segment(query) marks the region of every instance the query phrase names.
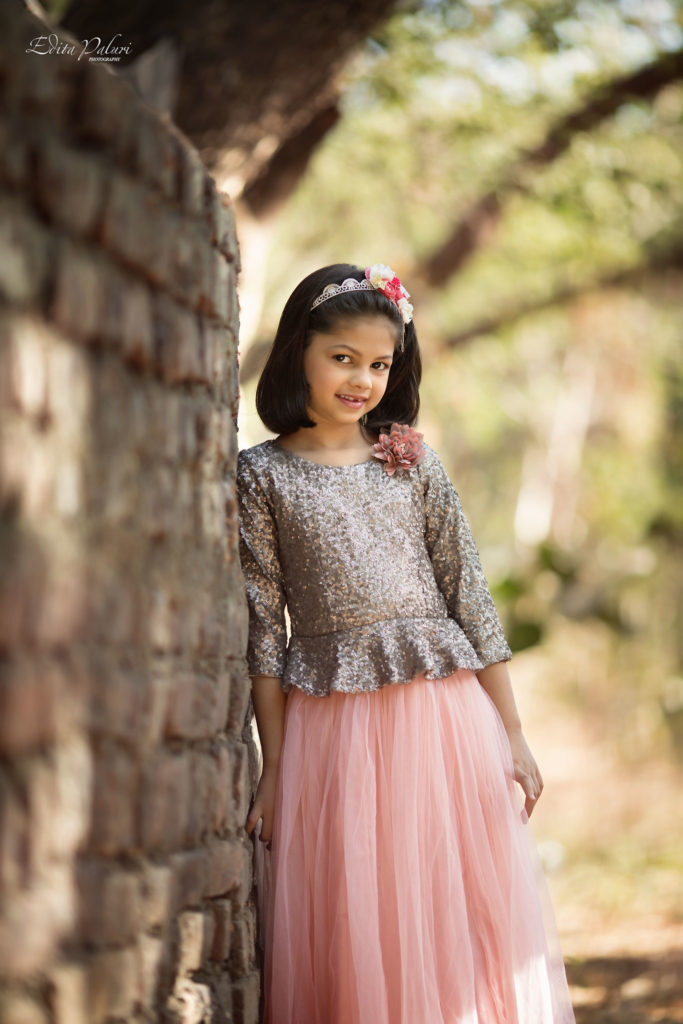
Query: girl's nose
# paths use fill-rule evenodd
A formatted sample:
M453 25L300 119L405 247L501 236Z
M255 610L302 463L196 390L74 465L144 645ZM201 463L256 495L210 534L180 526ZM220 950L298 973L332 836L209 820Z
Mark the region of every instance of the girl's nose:
M359 367L355 367L350 379L353 384L358 388L370 388L371 384L371 377L369 368Z

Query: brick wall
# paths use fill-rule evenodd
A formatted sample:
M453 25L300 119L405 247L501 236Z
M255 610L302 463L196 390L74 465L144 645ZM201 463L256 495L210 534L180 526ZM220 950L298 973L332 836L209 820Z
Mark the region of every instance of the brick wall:
M137 100L130 87L105 66L62 55L25 54L28 41L46 29L14 1L0 11L0 785L0 1024L102 1024L109 1021L256 1022L258 1006L250 843L243 832L255 759L245 729L249 687L245 661L247 619L237 553L234 477L237 449L237 251L232 210L183 136Z

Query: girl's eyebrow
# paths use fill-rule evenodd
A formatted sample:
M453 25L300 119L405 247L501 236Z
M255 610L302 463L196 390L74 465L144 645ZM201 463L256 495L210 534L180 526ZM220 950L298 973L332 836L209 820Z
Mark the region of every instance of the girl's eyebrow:
M345 348L357 356L362 355L358 351L351 346L345 343L338 343L336 344L332 344L326 347L329 350L336 348ZM389 360L393 358L393 353L376 357L378 359Z

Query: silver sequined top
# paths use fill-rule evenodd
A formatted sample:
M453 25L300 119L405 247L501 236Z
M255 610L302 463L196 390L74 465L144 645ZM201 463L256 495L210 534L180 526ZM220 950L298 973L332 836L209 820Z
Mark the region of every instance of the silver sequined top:
M333 466L314 463L269 439L239 452L237 474L240 527L240 557L249 607L248 674L278 676L286 693L293 685L312 695L375 690L387 684L407 682L423 671L427 678L445 678L459 668L479 669L511 656L460 501L436 452L425 444L426 459L409 472L400 469L389 477L384 462L374 457L355 465ZM290 616L291 636L287 637L285 605Z

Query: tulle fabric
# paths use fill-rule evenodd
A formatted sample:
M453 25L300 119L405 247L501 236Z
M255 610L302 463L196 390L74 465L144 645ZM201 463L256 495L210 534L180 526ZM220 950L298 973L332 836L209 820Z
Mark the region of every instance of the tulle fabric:
M461 670L442 680L427 680L421 675L406 684L391 684L371 693L310 696L295 688L288 693L271 853L258 843L258 878L265 949L264 1024L567 1024L574 1019L552 919L545 920L527 831L514 785L510 748L498 712L472 671Z

